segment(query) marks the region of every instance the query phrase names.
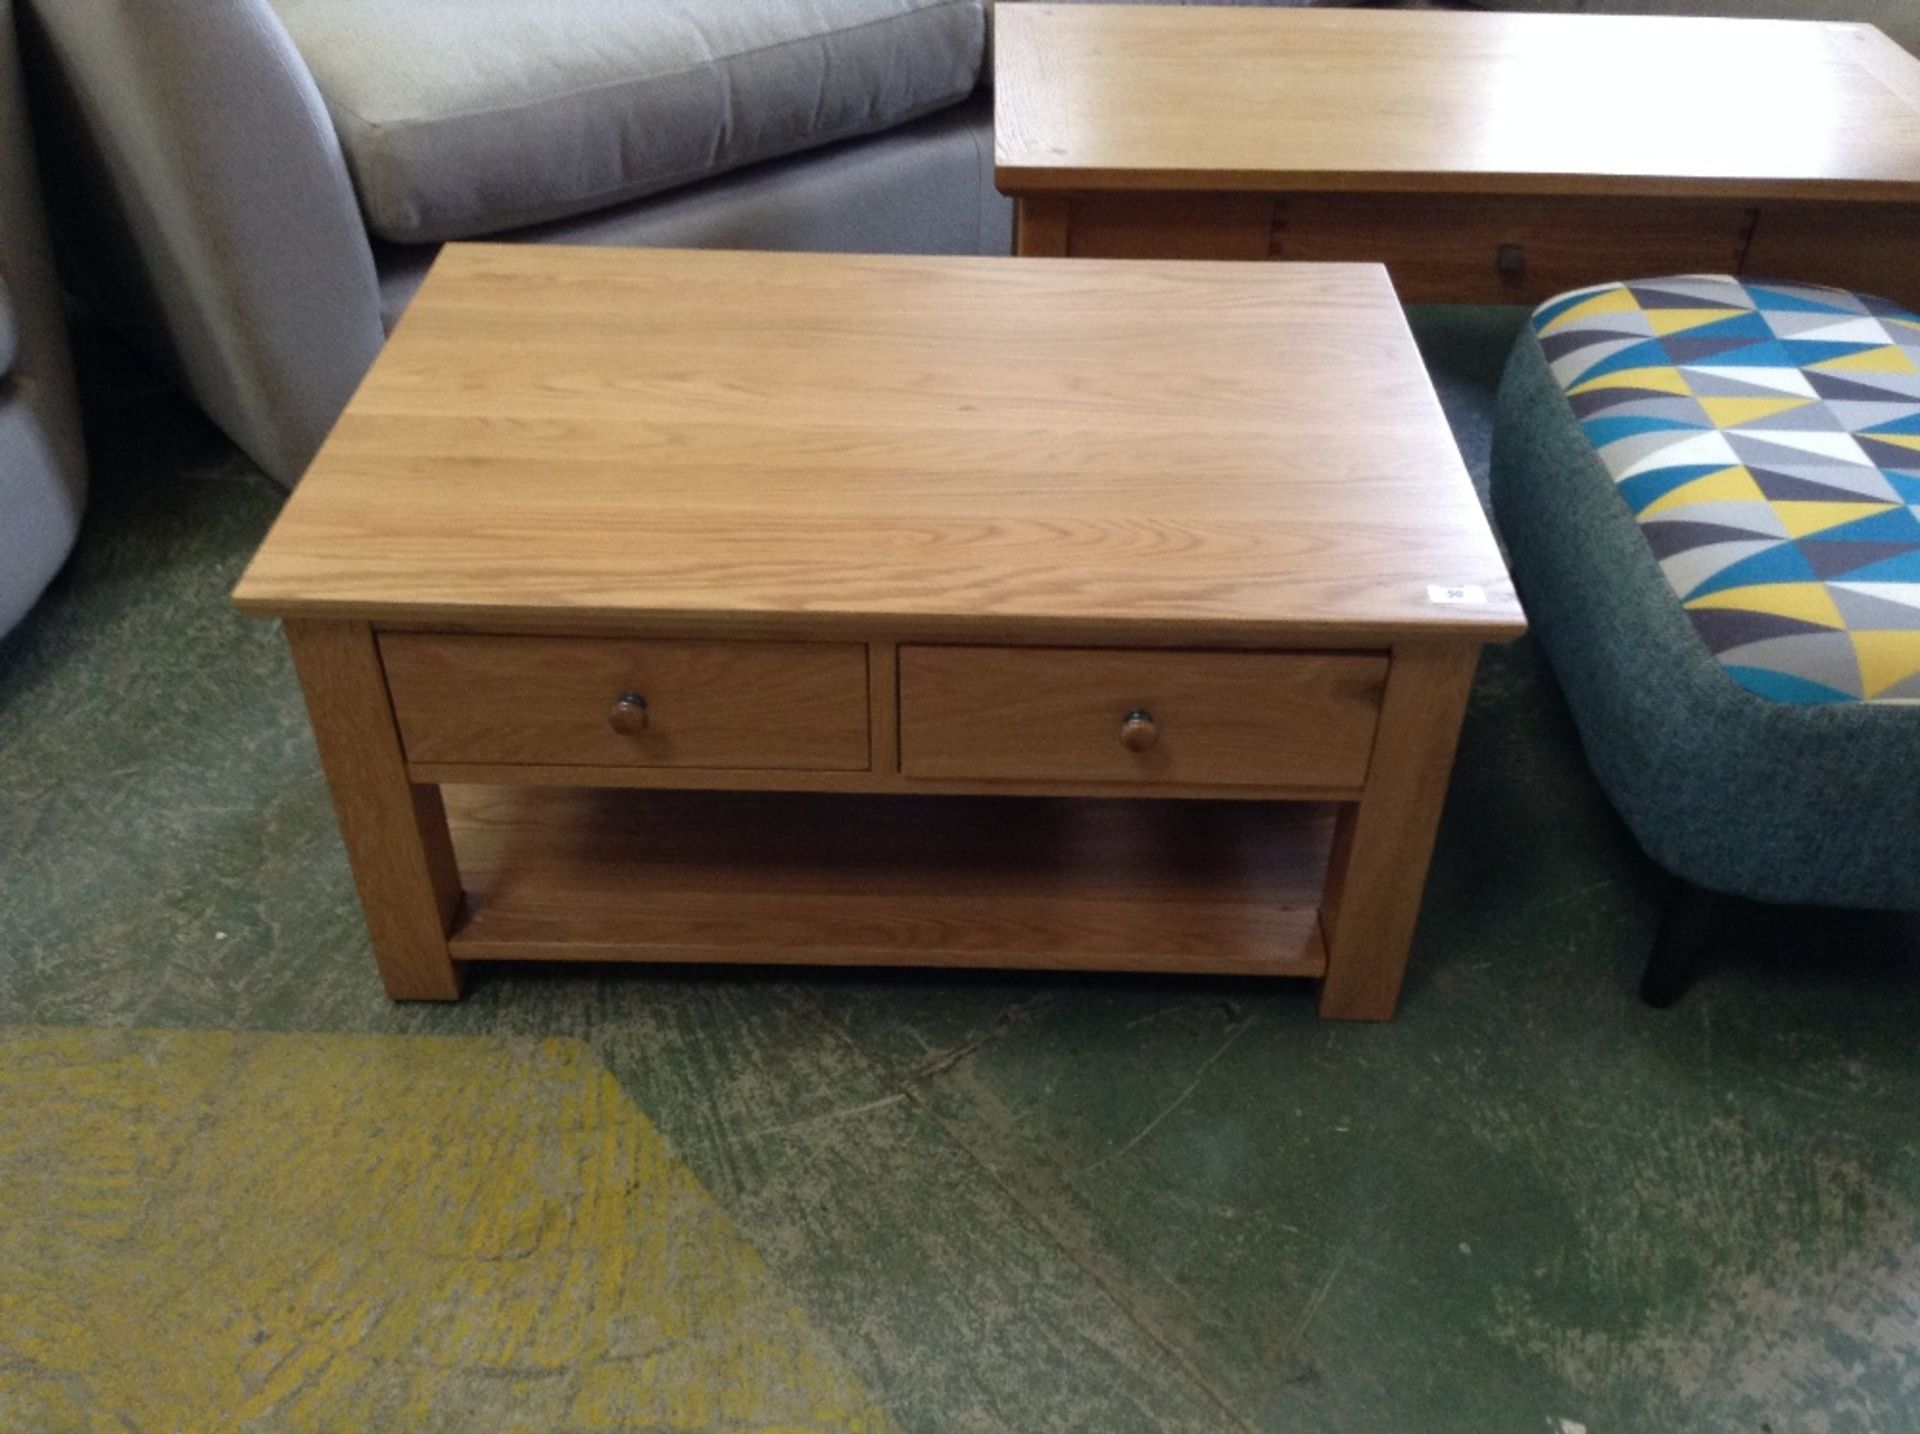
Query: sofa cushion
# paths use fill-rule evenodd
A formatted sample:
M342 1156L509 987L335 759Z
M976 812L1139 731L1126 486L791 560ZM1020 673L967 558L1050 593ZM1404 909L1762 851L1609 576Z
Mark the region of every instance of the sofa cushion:
M880 130L964 98L977 83L985 39L979 0L409 0L272 0L329 106L370 229L399 242L458 239L579 213L826 142Z
M1599 286L1561 297L1537 310L1533 326L1560 388L1696 630L1730 678L1761 697L1793 703L1920 702L1920 318L1885 301L1828 288L1706 275Z

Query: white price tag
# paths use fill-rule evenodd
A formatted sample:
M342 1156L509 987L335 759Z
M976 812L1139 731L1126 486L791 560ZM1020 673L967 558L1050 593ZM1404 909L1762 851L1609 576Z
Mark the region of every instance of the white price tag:
M1427 589L1430 604L1445 604L1483 605L1488 601L1484 588L1478 585L1429 585Z

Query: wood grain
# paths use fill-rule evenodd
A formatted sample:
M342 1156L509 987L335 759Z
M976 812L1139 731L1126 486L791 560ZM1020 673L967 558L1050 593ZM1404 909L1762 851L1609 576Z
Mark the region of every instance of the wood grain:
M447 936L462 897L439 788L409 782L372 632L362 623L292 620L285 627L385 990L394 999L454 1000L460 994L460 972L448 949Z
M1397 292L1407 302L1536 303L1572 288L1629 277L1680 272L1736 273L1753 225L1753 208L1736 202L1716 201L1393 194L1325 194L1281 197L1274 209L1270 249L1273 258L1292 260L1363 260L1387 264ZM1503 273L1500 255L1509 245L1518 250L1519 268Z
M1408 644L1394 651L1365 792L1359 804L1341 809L1326 885L1322 920L1329 946L1329 965L1320 1000L1320 1015L1332 1019L1388 1020L1396 1008L1478 653L1468 646Z
M1166 652L906 646L900 652L901 767L909 778L1039 779L1132 782L1144 795L1162 785L1357 788L1364 783L1387 661L1372 655ZM1149 751L1131 752L1120 742L1120 724L1134 710L1150 711L1160 735Z
M457 788L450 790L456 843L469 886L467 914L451 943L462 958L673 960L1145 970L1305 976L1326 969L1316 908L1332 821L1329 808L1259 804L829 797Z
M836 793L906 796L1016 796L1092 798L1129 798L1144 795L1141 783L1129 780L1099 781L1053 780L1044 777L983 779L908 777L898 772L836 772L793 769L738 769L446 763L418 763L407 768L415 782L445 785L507 785L761 792ZM1154 782L1144 793L1155 799L1198 799L1228 801L1342 802L1359 799L1360 786L1344 783L1336 786L1178 783Z
M1770 204L1762 208L1742 269L1751 276L1852 288L1920 309L1920 206L1890 206Z
M1413 850L1390 823L1427 831L1458 716L1438 690L1437 735L1418 735L1419 679L1394 698L1402 650L1471 653L1524 627L1504 568L1383 269L1353 265L932 259L449 246L240 584L244 610L287 616L388 989L399 995L452 995L457 958L812 961L1313 974L1328 971L1320 895L1334 819L1317 798L1361 799L1336 904L1348 950L1323 1009L1372 1016L1405 956L1396 921L1412 913L1385 864ZM941 639L1028 651L993 655L964 744L919 707L957 689L915 680L914 650ZM1080 733L1159 702L1160 754L1089 756ZM458 801L464 909L435 788L468 779L494 791ZM1386 701L1400 735L1371 743L1381 660L1338 649L1395 650ZM624 691L646 695L647 726L626 733L610 731L607 712ZM1430 586L1484 588L1479 605L1436 605ZM620 791L709 786L823 788L831 792ZM1358 892L1388 903L1386 915L1353 917Z
M1920 199L1920 63L1868 25L1722 19L1461 12L1018 4L995 14L997 183L1011 195L1113 189L1506 193ZM1590 88L1604 75L1627 87L1598 121Z
M883 641L871 644L868 650L870 747L872 755L868 771L881 780L897 778L899 771L899 729L898 650L895 644Z
M385 623L617 624L669 635L736 635L753 626L788 637L1105 642L1156 646L1287 645L1298 640L1380 645L1413 631L1502 641L1524 626L1503 564L1384 271L1355 266L919 258L448 245L243 579L235 601L250 613L367 616ZM1490 601L1478 607L1432 605L1431 583L1483 585Z
M1144 190L1134 193L1063 196L1051 201L1065 209L1065 254L1078 257L1356 262L1385 264L1397 294L1406 302L1535 303L1575 287L1630 275L1676 272L1739 272L1758 210L1750 204L1724 200L1358 193L1270 194L1171 194ZM1880 222L1860 246L1904 263L1904 250L1887 239L1888 223ZM1521 262L1510 268L1501 261L1510 249ZM1889 217L1911 212L1889 206Z
M586 638L387 634L379 642L402 738L409 761L705 768L864 770L869 764L867 655L861 644L652 641ZM647 728L625 736L608 725L609 708L624 692L641 695L647 706Z

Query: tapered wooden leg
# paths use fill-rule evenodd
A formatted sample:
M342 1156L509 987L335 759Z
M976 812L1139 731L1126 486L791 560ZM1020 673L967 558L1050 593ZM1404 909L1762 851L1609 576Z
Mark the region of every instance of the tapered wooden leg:
M1707 940L1721 899L1714 893L1679 880L1669 897L1651 955L1642 975L1639 993L1646 1005L1663 1009L1672 1006L1701 973Z
M290 620L284 623L385 990L394 999L453 1000L460 994L460 970L449 954L447 937L461 900L461 889L439 788L410 783L373 632L365 623L324 620Z
M1362 799L1343 811L1336 833L1322 911L1323 934L1328 944L1328 970L1321 990L1320 1015L1328 1019L1387 1020L1395 1010L1478 652L1476 645L1418 644L1394 649Z

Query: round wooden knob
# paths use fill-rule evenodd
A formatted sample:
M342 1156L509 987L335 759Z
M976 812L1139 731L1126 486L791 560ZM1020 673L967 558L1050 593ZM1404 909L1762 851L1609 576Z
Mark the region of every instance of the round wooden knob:
M609 713L609 724L614 731L623 735L637 735L645 732L649 725L648 705L644 696L631 692L622 694L613 704Z
M1525 275L1527 268L1527 252L1523 245L1507 243L1499 246L1496 253L1496 269L1499 275L1506 279L1517 280Z
M1120 739L1123 746L1131 752L1142 753L1149 751L1156 745L1159 733L1156 721L1151 712L1144 709L1135 709L1124 718L1120 728Z

